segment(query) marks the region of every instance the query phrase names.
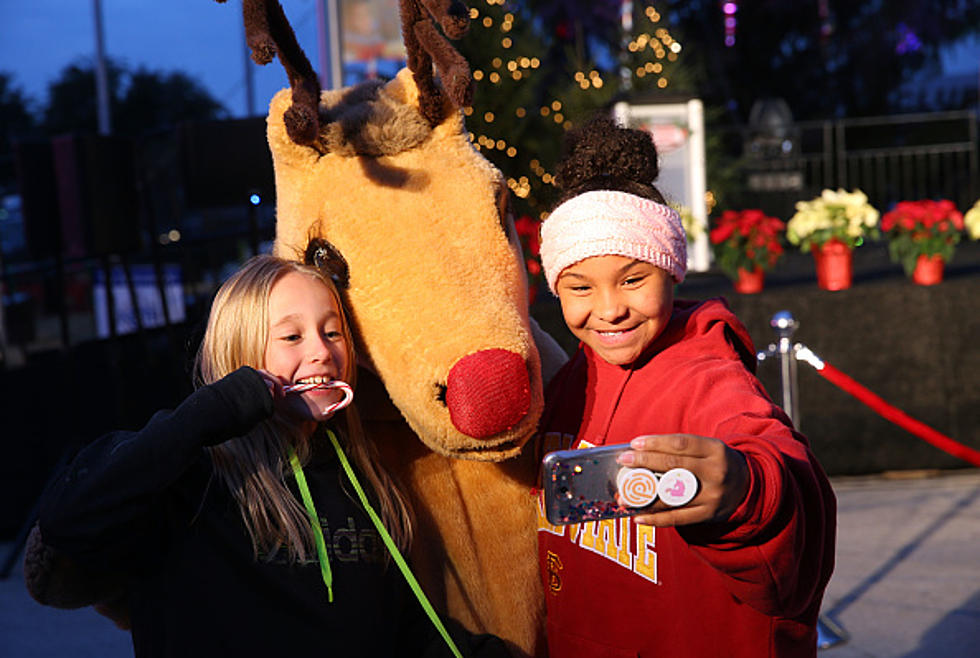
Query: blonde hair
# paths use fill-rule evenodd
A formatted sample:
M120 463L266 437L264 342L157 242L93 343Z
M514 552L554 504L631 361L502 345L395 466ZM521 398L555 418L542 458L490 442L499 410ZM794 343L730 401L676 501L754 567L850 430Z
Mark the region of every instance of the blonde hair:
M287 455L288 447L292 446L303 465L310 459L312 439L323 434L318 430L308 437L274 415L246 435L209 449L217 477L229 490L237 502L256 555L264 554L271 558L285 545L290 560L303 561L315 553L313 534L305 510L285 485L285 475L290 472ZM356 375L354 343L338 292L331 279L317 268L269 255L260 255L252 258L221 286L213 301L206 331L195 361L195 386L214 382L243 366L263 368L269 326L268 301L273 285L287 273L296 272L313 277L327 287L340 313L342 330L347 350L347 370L342 378L354 387ZM361 475L365 478L377 501L381 518L397 544L404 550L411 541L412 518L405 496L386 472L377 466L376 447L366 439L355 406L351 405L335 415L338 437Z

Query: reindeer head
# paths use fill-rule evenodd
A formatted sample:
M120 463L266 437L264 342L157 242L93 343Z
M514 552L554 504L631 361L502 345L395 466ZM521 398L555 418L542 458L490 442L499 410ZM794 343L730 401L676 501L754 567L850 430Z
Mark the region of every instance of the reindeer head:
M464 86L458 84L460 72L446 42L434 45L416 38L415 50L409 43L409 63L423 61L423 71L406 69L388 84L370 83L320 94L315 112L295 110L303 96L295 84L272 99L268 121L268 137L275 165L277 193L277 254L290 257L319 259L339 273L363 355L381 378L390 396L422 441L435 452L455 457L491 461L513 457L534 430L542 408L540 360L529 330L524 270L507 207L509 195L501 173L472 147L458 110L451 105L470 84L467 67ZM442 38L416 2L402 1L403 33ZM431 62L452 68L456 89L443 94L431 77ZM422 0L427 8L442 8L446 25L459 32L457 3ZM296 114L316 117L316 130L311 139L296 139L310 124L295 125ZM304 70L303 64L286 64L287 72ZM281 9L262 13L263 17L281 16ZM287 50L280 41L279 55L282 60ZM268 33L283 34L281 26Z

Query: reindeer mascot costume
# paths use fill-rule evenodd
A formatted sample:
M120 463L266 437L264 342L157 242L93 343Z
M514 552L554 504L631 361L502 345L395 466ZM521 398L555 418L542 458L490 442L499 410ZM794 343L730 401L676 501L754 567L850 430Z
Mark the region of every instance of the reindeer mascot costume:
M378 442L387 469L401 479L411 497L416 515L416 539L410 555L416 574L435 606L475 632L491 632L505 639L516 655L543 655L543 592L537 567L535 499L529 489L536 467L520 450L534 432L542 409L542 349L546 373L553 373L564 359L559 347L529 320L523 264L508 207L508 191L501 174L472 147L459 110L468 103L471 86L468 64L440 33L458 39L468 29L469 11L459 0L400 0L400 12L409 65L388 83L370 82L322 93L316 76L276 0L242 0L247 39L255 61L265 64L278 55L291 85L273 98L268 118L268 139L275 166L277 193L276 254L314 262L331 270L343 291L359 341L359 357L369 374L359 378L358 403L368 434ZM102 580L74 571L34 534L29 546L26 571L31 591L43 603L65 607L105 603L119 594Z

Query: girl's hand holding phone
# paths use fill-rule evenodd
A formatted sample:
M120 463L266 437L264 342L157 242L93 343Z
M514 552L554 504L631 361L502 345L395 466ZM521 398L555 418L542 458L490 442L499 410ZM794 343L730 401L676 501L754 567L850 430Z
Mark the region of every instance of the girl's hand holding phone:
M686 434L638 436L630 442L630 449L619 456L618 463L633 468L644 468L656 472L665 472L674 468L683 468L694 473L700 484L699 492L692 501L681 507L667 507L658 501L652 511L639 514L633 518L637 523L665 527L726 520L744 499L748 490L749 474L744 455L717 439Z

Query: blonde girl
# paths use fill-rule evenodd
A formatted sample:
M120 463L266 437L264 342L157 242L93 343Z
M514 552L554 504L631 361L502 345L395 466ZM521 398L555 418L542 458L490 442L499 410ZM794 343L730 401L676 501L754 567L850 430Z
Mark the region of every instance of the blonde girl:
M404 499L389 476L376 466L373 447L364 437L354 406L348 406L355 370L352 336L335 286L319 269L269 256L256 256L224 284L216 295L196 364L196 390L175 410L158 412L141 431L117 431L90 443L54 481L43 496L39 524L44 544L89 574L122 577L122 606L127 611L136 657L317 655L336 656L449 655L448 643L438 634L392 561L370 516L379 517L400 546L406 546L411 536L411 518ZM480 646L484 656L503 649L497 640L456 634L461 647Z
M289 471L285 458L287 447L292 447L303 464L308 461L316 433L295 424L296 414L266 419L246 436L210 449L217 476L236 498L255 550L269 555L284 547L291 559L303 561L312 554L314 538L302 504L289 492L282 475ZM345 366L338 378L354 388L356 380L354 344L337 289L332 280L317 268L296 262L263 255L251 260L227 281L216 293L206 331L195 363L196 385L210 384L244 366L264 363L269 341L281 340L270 327L269 301L274 286L287 274L303 275L322 286L329 296L331 307L336 310ZM380 515L401 549L406 548L411 539L411 518L404 498L387 473L378 468L375 447L365 439L355 405L351 405L337 413L334 419L348 453L378 499ZM324 396L323 392L315 390L302 395L303 399ZM269 377L270 383L289 384Z

